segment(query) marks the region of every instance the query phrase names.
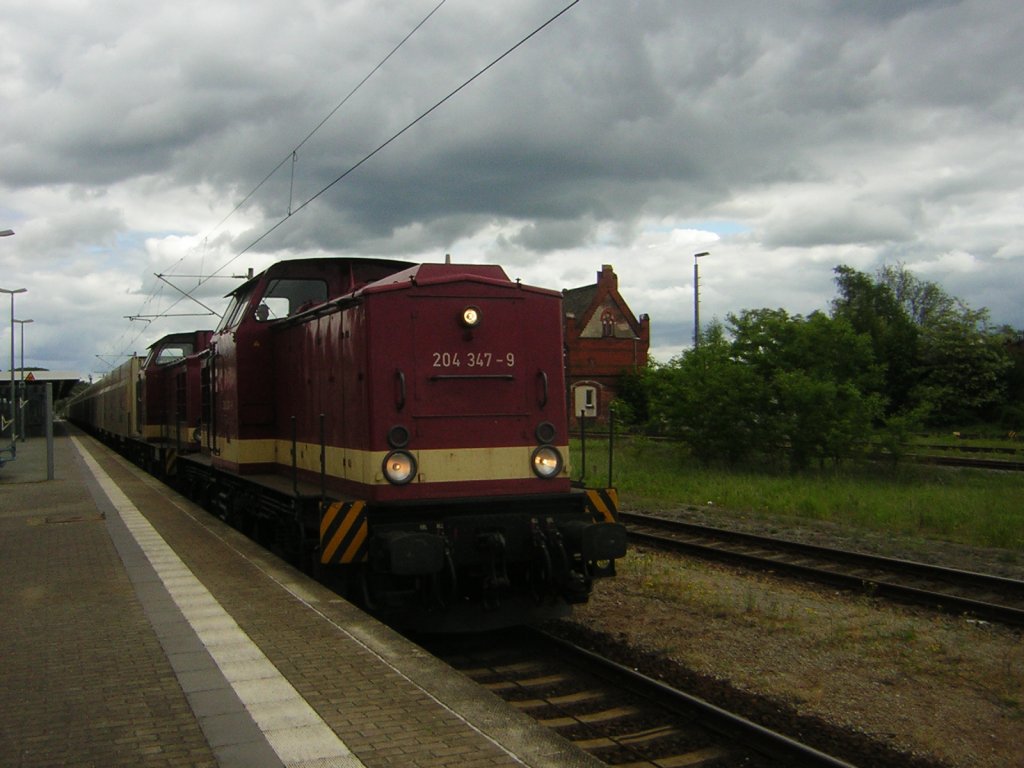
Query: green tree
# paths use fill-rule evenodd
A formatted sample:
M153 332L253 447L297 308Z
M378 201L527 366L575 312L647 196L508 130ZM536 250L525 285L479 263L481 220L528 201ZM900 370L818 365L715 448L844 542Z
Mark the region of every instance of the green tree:
M899 304L910 321L919 328L925 328L945 317L955 314L958 306L957 300L948 294L936 283L918 278L902 264L884 266L877 272L877 282L887 288Z
M706 463L721 461L734 464L750 456L758 446L757 432L759 403L763 399L755 372L748 366L732 358L731 347L720 325L714 323L703 336L701 347L689 351L660 368L652 379L651 403L653 409L669 432L682 438L697 458Z
M657 375L658 366L653 360L648 360L647 365L635 370L624 371L620 376L618 383L618 391L614 406L617 422L628 427L645 427L651 420L650 394L652 387L652 378Z
M914 392L919 383L918 346L920 333L893 288L883 281L876 280L843 264L834 269L839 295L832 303L832 317L846 319L856 332L868 335L871 340L875 362L883 368L883 382L878 392L885 400L887 413L891 415L914 407Z
M783 310L752 310L729 318L735 333L734 356L756 372L763 393L759 408L759 420L762 426L761 446L765 451L787 454L791 468L805 468L812 460L841 459L849 455L869 437L874 420L882 414L882 397L877 393L882 371L875 365L870 338L865 334L858 334L846 320L816 312L807 317L790 316Z
M973 311L933 283L919 280L902 266L882 268L875 279L844 265L835 268L838 293L829 314L791 315L782 309L749 309L728 317L728 329L717 322L707 329L702 345L661 366L653 365L625 390L635 414L648 407L649 423L662 432L682 437L701 461L785 460L792 469L801 469L814 461L841 460L854 454L874 436L897 457L910 432L925 425L1003 416L1015 430L1024 411L1024 346L1013 329L990 330L987 311Z
M844 295L869 294L876 296L875 306L882 307L888 320L889 345L875 346L892 375L887 378L887 393L893 406L889 415L927 414L928 422L934 425L960 423L992 418L1003 403L1012 366L1004 334L990 330L987 310L973 310L936 283L920 279L902 265L884 267L878 271L873 288L865 285L866 277L845 267L836 268L841 291ZM902 344L892 337L892 328L901 328L909 323L915 331L914 344ZM895 336L910 339L910 333L900 329ZM895 324L896 307L903 316L903 321Z
M988 310L973 311L961 304L957 309L932 320L921 332L921 383L917 394L920 401L929 403L931 410L930 421L934 424L956 424L994 417L998 408L1004 401L1009 374L1013 366L1004 337L988 329Z
M1024 331L1015 330L1007 325L999 329L999 334L1003 340L1010 364L1006 373L1006 388L1005 401L999 410L998 416L1001 426L1008 430L1019 434L1024 433Z

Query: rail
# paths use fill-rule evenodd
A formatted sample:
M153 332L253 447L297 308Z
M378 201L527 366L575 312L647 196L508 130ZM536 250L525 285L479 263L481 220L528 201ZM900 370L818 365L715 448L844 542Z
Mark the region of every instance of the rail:
M854 765L645 674L551 634L525 628L499 637L478 636L430 641L427 649L519 710L551 728L606 765L626 765L635 768L675 765L717 765L795 766L805 768L850 768Z
M887 598L1017 626L1024 626L1024 581L998 576L888 557L832 548L633 513L620 512L620 521L626 524L631 539L653 546L716 560L795 576Z

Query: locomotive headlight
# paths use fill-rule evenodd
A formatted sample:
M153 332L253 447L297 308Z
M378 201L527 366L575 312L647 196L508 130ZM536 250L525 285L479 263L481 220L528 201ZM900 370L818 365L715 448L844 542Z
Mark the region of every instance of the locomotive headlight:
M389 482L398 485L409 483L416 476L417 466L414 457L406 451L396 450L388 453L383 462L383 473Z
M545 445L539 447L532 452L531 461L532 469L537 476L544 479L552 478L556 476L561 472L563 465L563 459L559 451L555 447Z
M480 312L478 308L474 306L469 306L463 310L460 318L461 324L467 328L473 328L480 324L481 318Z

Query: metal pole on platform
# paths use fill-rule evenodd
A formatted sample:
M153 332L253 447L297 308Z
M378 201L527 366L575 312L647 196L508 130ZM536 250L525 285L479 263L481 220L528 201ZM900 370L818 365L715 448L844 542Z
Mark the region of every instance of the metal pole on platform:
M10 450L12 459L16 457L16 435L15 422L16 418L15 403L16 398L14 368L15 351L14 336L14 298L15 294L27 292L27 288L11 289L0 288L0 293L10 294L11 343L10 348L10 413L11 443Z
M45 423L47 447L47 480L53 480L55 476L54 469L54 445L53 422L53 397L52 382L47 382L45 389Z
M20 320L12 319L12 323L19 323L21 328L20 355L21 393L22 397L18 405L18 411L20 426L21 441L25 443L27 428L24 408L26 397L26 388L24 358L24 328L25 324L35 322L31 319Z

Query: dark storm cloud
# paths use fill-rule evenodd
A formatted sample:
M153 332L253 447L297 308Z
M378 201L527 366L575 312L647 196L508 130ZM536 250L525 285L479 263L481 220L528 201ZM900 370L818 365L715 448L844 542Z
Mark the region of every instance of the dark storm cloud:
M182 271L210 270L234 258L229 270L308 253L417 257L461 249L466 256L512 263L530 279L589 281L601 263L615 262L640 311L651 312L678 346L686 343L688 254L715 246L705 285L708 317L753 306L828 305L834 264L848 262L868 270L902 254L953 293L1006 311L1006 321L1024 325L1005 284L1024 254L1019 215L1024 179L1023 9L1017 2L753 2L749 0L585 0L403 134L398 133L567 4L548 0L487 4L449 0L313 137L304 138L434 6L437 0L391 4L315 0L154 4L41 0L6 8L1 21L0 94L6 109L0 132L0 189L6 222L20 233L0 244L0 264L52 263L72 275L105 268L122 295L140 301L152 288L152 273L180 263ZM219 222L266 178L236 214Z

